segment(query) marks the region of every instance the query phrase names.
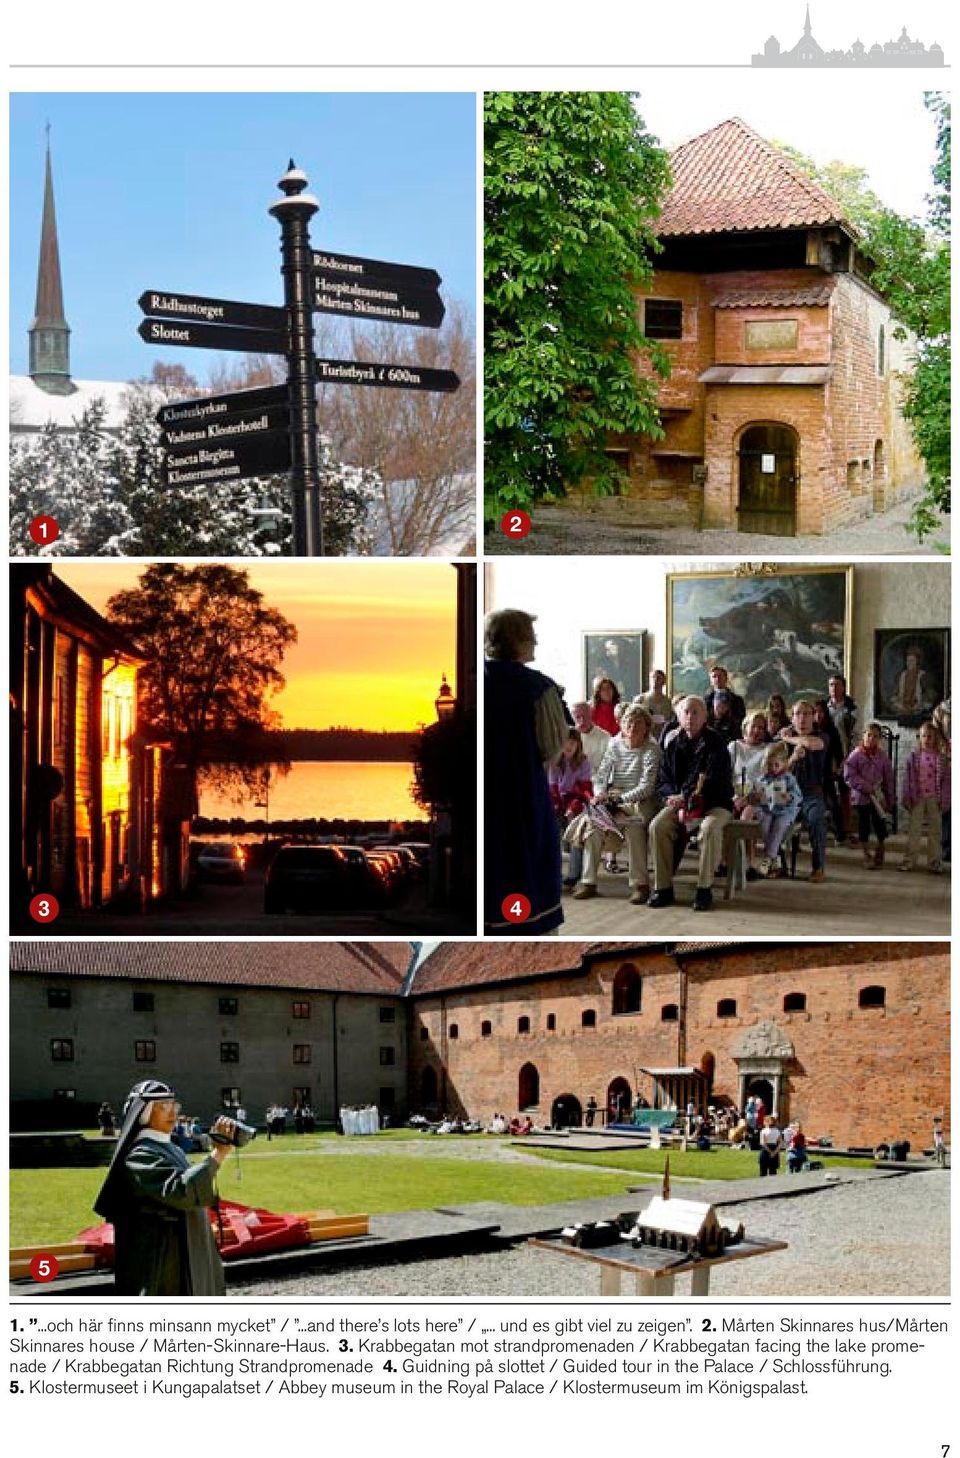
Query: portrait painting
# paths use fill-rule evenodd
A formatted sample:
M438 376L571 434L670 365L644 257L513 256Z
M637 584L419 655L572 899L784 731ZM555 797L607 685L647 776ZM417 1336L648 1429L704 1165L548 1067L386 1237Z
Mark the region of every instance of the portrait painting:
M598 677L609 677L617 686L622 700L629 700L644 691L643 661L645 630L598 630L583 632L584 697L588 699L592 696L593 686Z
M705 694L711 688L710 669L719 664L727 669L732 689L743 698L749 710L763 708L772 694L781 694L789 704L800 698L825 698L830 676L848 673L853 567L842 567L752 568L739 572L668 574L667 597L669 693Z
M918 727L947 695L949 688L949 629L880 629L875 632L874 717L909 727Z

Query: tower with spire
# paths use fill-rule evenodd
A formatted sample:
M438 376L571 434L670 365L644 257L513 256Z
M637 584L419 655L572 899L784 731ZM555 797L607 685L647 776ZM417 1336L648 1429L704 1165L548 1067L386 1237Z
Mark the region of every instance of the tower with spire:
M29 375L37 387L50 394L65 395L74 393L75 388L71 379L69 348L70 329L65 318L48 125L47 137L43 210L34 318L29 330Z

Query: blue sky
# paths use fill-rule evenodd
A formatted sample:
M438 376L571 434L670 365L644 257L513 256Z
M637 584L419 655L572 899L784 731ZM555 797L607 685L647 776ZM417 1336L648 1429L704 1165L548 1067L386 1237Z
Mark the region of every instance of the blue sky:
M157 358L180 362L202 379L214 358L205 351L160 349L138 339L138 296L148 288L264 303L282 304L278 226L266 210L280 195L275 186L291 155L306 173L322 207L310 226L314 247L437 268L445 301L460 300L475 315L476 186L475 181L475 101L472 94L24 93L11 95L10 234L10 370L21 375L27 370L27 332L33 314L42 201L45 125L49 120L66 313L71 329L71 372L80 379L132 379L148 373Z

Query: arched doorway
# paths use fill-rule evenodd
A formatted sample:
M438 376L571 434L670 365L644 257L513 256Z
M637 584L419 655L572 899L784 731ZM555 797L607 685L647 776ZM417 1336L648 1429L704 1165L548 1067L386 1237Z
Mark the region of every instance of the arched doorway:
M790 426L774 423L748 425L741 434L738 449L738 527L741 532L796 536L796 505L798 478L798 435Z
M538 1106L540 1097L539 1086L539 1074L536 1066L528 1062L520 1068L518 1083L518 1108L521 1112L526 1109Z
M765 1114L776 1113L774 1088L771 1082L764 1078L754 1078L748 1082L746 1090L746 1097L752 1096L760 1098L763 1102Z
M564 1093L554 1099L551 1110L551 1123L554 1128L579 1127L582 1123L582 1107L580 1101L574 1094Z
M606 1097L607 1119L608 1123L622 1122L630 1117L632 1110L632 1090L627 1080L622 1077L617 1077L609 1084Z

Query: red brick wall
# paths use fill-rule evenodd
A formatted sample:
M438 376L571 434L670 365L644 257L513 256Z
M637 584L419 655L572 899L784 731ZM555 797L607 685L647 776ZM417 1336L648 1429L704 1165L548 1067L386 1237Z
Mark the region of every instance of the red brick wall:
M893 339L894 324L887 306L853 275L826 276L816 269L772 269L703 276L664 271L656 274L649 296L684 299L684 337L662 343L673 365L671 379L659 386L665 438L657 443L641 437L610 441L632 451L632 491L638 496L687 495L695 457L702 457L709 470L703 505L703 526L736 528L736 437L747 423L766 421L793 425L801 435L801 486L797 532L823 534L872 510L885 510L923 477L899 405L898 370L908 367L904 348ZM703 386L699 374L712 365L832 365L831 381L826 387L766 386ZM711 301L719 291L806 286L829 282L834 286L829 306L714 308ZM797 319L797 350L748 350L745 343L745 321ZM885 328L887 368L883 377L877 374L877 339L881 325ZM685 452L685 457L670 463L653 451ZM882 469L874 467L876 441L883 441ZM642 360L637 368L649 377L650 366Z
M487 1121L495 1111L516 1113L520 1068L529 1060L541 1077L538 1122L548 1122L554 1098L573 1093L583 1106L592 1094L603 1107L608 1085L618 1077L649 1099L651 1082L638 1068L699 1065L708 1052L716 1060L712 1094L738 1100L738 1081L733 1052L749 1027L771 1020L794 1045L795 1058L788 1063L782 1115L801 1117L810 1137L829 1133L838 1144L871 1145L883 1137L903 1136L917 1148L930 1144L932 1113L949 1109L949 952L940 943L762 947L682 959L687 981L686 1025L661 1022L662 1005L682 1002L678 964L661 951L598 960L581 975L413 998L410 1042L410 1108L419 1108L423 1067L435 1069L444 1107ZM644 981L641 1012L616 1016L612 1012L613 977L626 959L636 966ZM858 989L874 983L886 987L886 1007L859 1009ZM807 1012L783 1014L784 995L806 992ZM718 1019L716 1011L720 997L736 999L737 1017ZM582 1028L583 1010L596 1010L597 1027ZM490 949L509 966L509 943ZM532 1032L519 1035L516 1022L526 1015ZM490 1037L480 1036L483 1019L492 1023ZM556 1016L556 1031L545 1029L549 1013ZM450 1025L457 1024L459 1037L450 1039Z

